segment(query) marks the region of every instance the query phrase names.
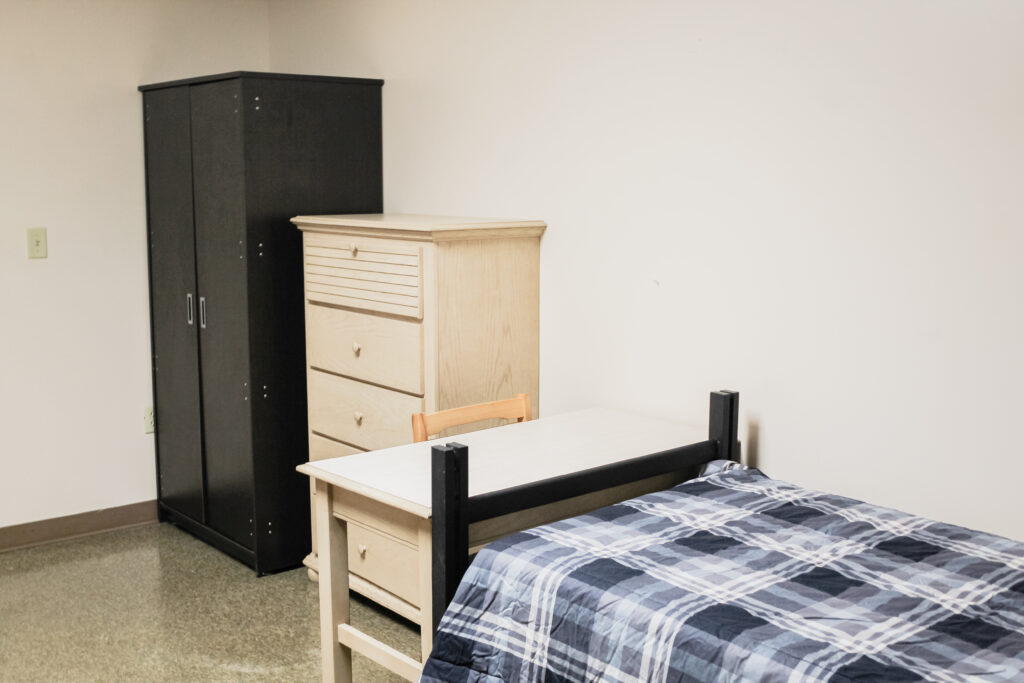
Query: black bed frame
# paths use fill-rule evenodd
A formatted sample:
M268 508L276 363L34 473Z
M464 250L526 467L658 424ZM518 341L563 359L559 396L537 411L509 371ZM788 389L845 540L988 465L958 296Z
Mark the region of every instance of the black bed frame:
M469 564L469 524L664 474L688 470L716 459L740 461L740 445L737 439L739 392L723 391L711 392L708 440L568 474L472 497L468 497L468 446L453 442L432 447L432 613L435 632L445 610L453 598L458 585Z

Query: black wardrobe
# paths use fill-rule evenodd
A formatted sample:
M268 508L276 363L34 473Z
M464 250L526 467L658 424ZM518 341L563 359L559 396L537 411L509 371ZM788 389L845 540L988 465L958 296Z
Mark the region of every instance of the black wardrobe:
M297 214L374 213L382 211L381 84L377 80L240 72L141 86L144 104L153 369L160 518L177 524L264 574L299 565L309 549L308 480L294 469L308 459L301 234L288 220Z

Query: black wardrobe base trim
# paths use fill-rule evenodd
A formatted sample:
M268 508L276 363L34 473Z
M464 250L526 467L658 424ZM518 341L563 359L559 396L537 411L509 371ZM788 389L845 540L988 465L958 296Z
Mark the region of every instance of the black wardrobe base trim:
M246 565L252 569L256 569L255 552L244 547L232 540L187 516L180 513L161 502L159 506L161 521L170 522L195 536L205 542Z

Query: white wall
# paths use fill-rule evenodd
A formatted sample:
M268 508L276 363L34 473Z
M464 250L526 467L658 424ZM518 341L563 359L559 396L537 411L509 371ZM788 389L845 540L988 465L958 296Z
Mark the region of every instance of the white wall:
M341 1L271 0L269 65L275 70L384 78L385 203L387 210L540 218L551 224L542 247L542 406L548 414L597 402L704 421L708 389L740 389L748 451L770 475L1024 540L1018 493L1024 474L1014 427L1024 408L1024 323L1018 301L1024 278L1015 262L1024 249L1024 41L1024 4L1007 1L740 2L548 0Z
M1023 322L1017 298L1024 280L1013 262L1024 246L1024 125L1024 7L1015 1L663 2L412 0L0 0L0 413L0 527L154 498L153 437L142 434L142 408L151 402L140 83L241 69L384 77L385 199L387 210L544 218L551 224L542 249L542 406L548 414L598 402L703 421L708 389L739 388L748 450L771 475L1023 539L1017 492L1024 473L1012 429L1024 407ZM26 259L25 227L49 228L50 259Z
M0 381L0 527L152 499L156 497L153 436L143 434L143 410L151 398L145 198L140 84L240 69L268 69L268 5L266 0L0 0ZM47 227L50 258L28 261L25 228Z

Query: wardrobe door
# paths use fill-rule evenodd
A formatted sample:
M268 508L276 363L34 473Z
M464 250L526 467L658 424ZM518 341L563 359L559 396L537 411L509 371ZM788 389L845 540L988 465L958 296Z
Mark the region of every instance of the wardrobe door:
M144 98L146 170L147 184L153 367L160 501L199 522L204 522L202 435L197 332L197 300L190 142L190 107L188 86L146 92Z
M248 310L243 135L240 84L237 78L191 86L192 152L197 265L200 302L200 343L207 494L207 523L213 529L246 548L253 549L253 471L250 408Z

